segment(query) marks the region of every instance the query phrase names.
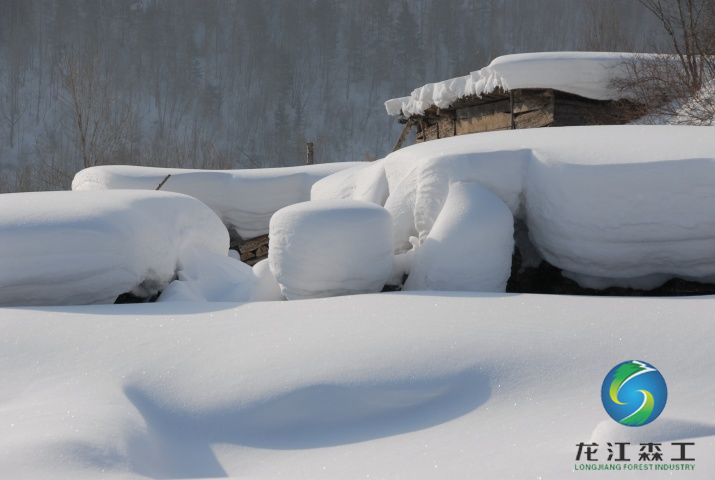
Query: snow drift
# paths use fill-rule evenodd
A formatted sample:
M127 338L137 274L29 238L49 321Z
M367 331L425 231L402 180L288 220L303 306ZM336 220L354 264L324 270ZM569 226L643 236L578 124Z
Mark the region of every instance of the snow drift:
M320 297L380 291L392 272L393 265L391 219L385 208L370 203L351 200L316 200L293 205L278 211L271 219L270 228L269 264L284 296L289 299Z
M525 220L531 240L542 257L585 286L627 286L651 288L673 276L708 281L715 275L715 220L710 207L715 201L715 140L710 127L660 126L604 126L600 127L568 127L482 133L432 141L404 148L373 164L372 168L384 170L389 194L384 204L393 219L395 253L410 250L409 236L415 236L423 243L441 215L452 215L444 209L450 186L453 182L478 182L502 199L516 218ZM357 184L367 178L356 169L341 176L328 177L315 185L313 192L326 196L331 191L349 192L367 189Z
M487 66L468 75L428 84L414 90L410 96L392 99L384 102L388 115L421 115L427 109L433 106L446 109L459 98L472 95L481 96L500 89L506 91L514 89L535 88L554 89L598 100L615 100L628 95L613 86L613 81L624 77L627 73L623 63L639 54L602 52L542 52L507 55L498 57Z
M268 233L269 219L274 212L285 206L308 200L312 183L328 175L361 164L361 162L343 162L280 168L233 170L203 170L126 166L98 166L85 169L77 173L72 183L72 190L121 189L155 189L167 176L171 175L160 190L182 193L195 197L213 209L227 226L234 229L242 238L247 239Z
M144 297L155 294L171 281L178 267L190 252L198 251L203 254L226 255L229 241L226 229L216 215L202 203L186 195L166 192L121 191L97 192L51 192L4 194L0 197L0 305L57 305L113 302L118 295L128 292Z
M715 413L712 402L715 395L713 298L637 299L524 295L444 295L405 293L351 296L327 299L243 304L151 304L0 310L1 353L0 470L6 478L130 479L220 477L314 479L363 478L455 479L480 477L490 479L580 478L573 470L577 442L629 441L637 454L639 442L662 442L667 456L671 441L695 441L688 451L696 460L696 469L676 478L711 480L715 469ZM642 429L620 426L606 415L598 392L605 375L614 365L632 357L652 362L668 381L669 399L662 416ZM629 471L627 476L611 471L607 478L650 479L667 477L669 472ZM586 471L583 478L606 478ZM608 455L603 444L597 455Z

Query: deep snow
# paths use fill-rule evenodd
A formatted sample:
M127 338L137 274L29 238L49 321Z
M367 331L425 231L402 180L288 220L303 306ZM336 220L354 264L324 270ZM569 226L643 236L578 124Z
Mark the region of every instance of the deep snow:
M178 267L187 267L191 260L209 256L226 257L229 243L227 230L212 210L196 199L177 193L147 191L93 191L89 192L42 192L7 194L0 195L0 305L65 305L95 303L112 303L118 295L130 292L143 297L152 295L163 289L172 279Z
M361 164L361 162L341 162L291 167L232 170L197 170L116 165L90 167L77 173L72 183L72 190L123 189L155 189L167 175L172 175L160 190L182 193L195 197L213 209L226 225L233 228L242 238L247 239L268 233L269 220L272 214L283 207L310 199L311 184L328 175Z
M652 288L674 276L709 281L715 276L715 221L711 209L715 196L715 138L710 127L672 126L603 126L550 128L473 134L432 141L403 148L366 167L352 169L319 181L313 186L312 195L317 198L345 197L356 191L366 191L365 179L384 176L389 192L383 206L392 214L395 252L401 253L411 249L410 236L418 237L418 245L424 242L441 215L450 215L443 208L452 182L478 182L498 196L509 208L514 216L527 222L531 241L541 256L583 285L601 287L619 285ZM370 176L362 173L369 168L375 171ZM373 201L379 204L382 197L376 196Z
M265 302L245 304L162 304L0 309L0 372L0 470L6 478L179 478L235 476L241 478L545 478L622 478L623 473L572 472L578 442L694 440L695 472L676 472L675 478L710 479L715 471L715 378L713 298L643 299L476 294L402 294L352 296L295 302ZM636 358L655 364L668 382L669 398L663 415L645 428L621 427L609 418L601 405L600 386L606 373L618 362ZM628 471L627 479L671 478L668 472Z

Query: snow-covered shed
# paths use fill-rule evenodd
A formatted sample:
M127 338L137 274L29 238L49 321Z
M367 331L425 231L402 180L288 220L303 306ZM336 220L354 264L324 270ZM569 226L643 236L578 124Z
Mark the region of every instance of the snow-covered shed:
M415 141L419 142L465 134L490 131L555 126L612 125L627 123L642 114L642 108L627 98L627 93L615 86L626 74L625 62L634 54L586 52L547 52L509 55L496 58L487 66L468 75L425 85L414 90L410 96L388 100L385 105L388 114L397 117L404 127L394 149L401 147L412 129L416 128Z

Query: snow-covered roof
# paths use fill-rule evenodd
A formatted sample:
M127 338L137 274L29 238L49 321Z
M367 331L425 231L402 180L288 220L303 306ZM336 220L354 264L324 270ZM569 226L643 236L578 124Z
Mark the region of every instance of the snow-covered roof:
M500 56L493 60L488 66L467 75L425 85L414 90L410 96L391 99L384 103L389 115L419 115L432 106L447 108L458 99L470 95L482 96L500 89L505 90L529 88L550 88L598 100L611 100L623 97L623 93L613 86L612 81L623 76L625 71L622 67L625 59L632 58L635 54L608 52L543 52Z

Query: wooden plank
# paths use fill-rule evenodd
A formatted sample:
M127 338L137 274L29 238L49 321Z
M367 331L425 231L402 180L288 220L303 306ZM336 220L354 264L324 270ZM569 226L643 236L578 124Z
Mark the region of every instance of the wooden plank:
M439 133L438 126L439 125L436 124L432 125L428 125L424 128L423 132L424 136L424 140L427 141L434 140L439 138Z
M451 137L455 135L455 121L451 114L444 112L437 120L439 138L444 138Z
M515 124L515 128L519 129L544 127L553 125L554 121L553 113L547 110L536 110L516 115L514 120Z
M494 102L466 107L460 108L455 111L455 115L458 122L461 119L466 119L477 116L482 116L491 115L495 113L510 113L510 103L508 97L507 98Z
M238 250L241 254L253 251L264 245L268 245L269 240L269 236L267 234L247 240L243 242L238 246Z
M500 112L490 115L457 118L455 124L455 130L457 135L506 129L511 128L511 114L508 112Z

